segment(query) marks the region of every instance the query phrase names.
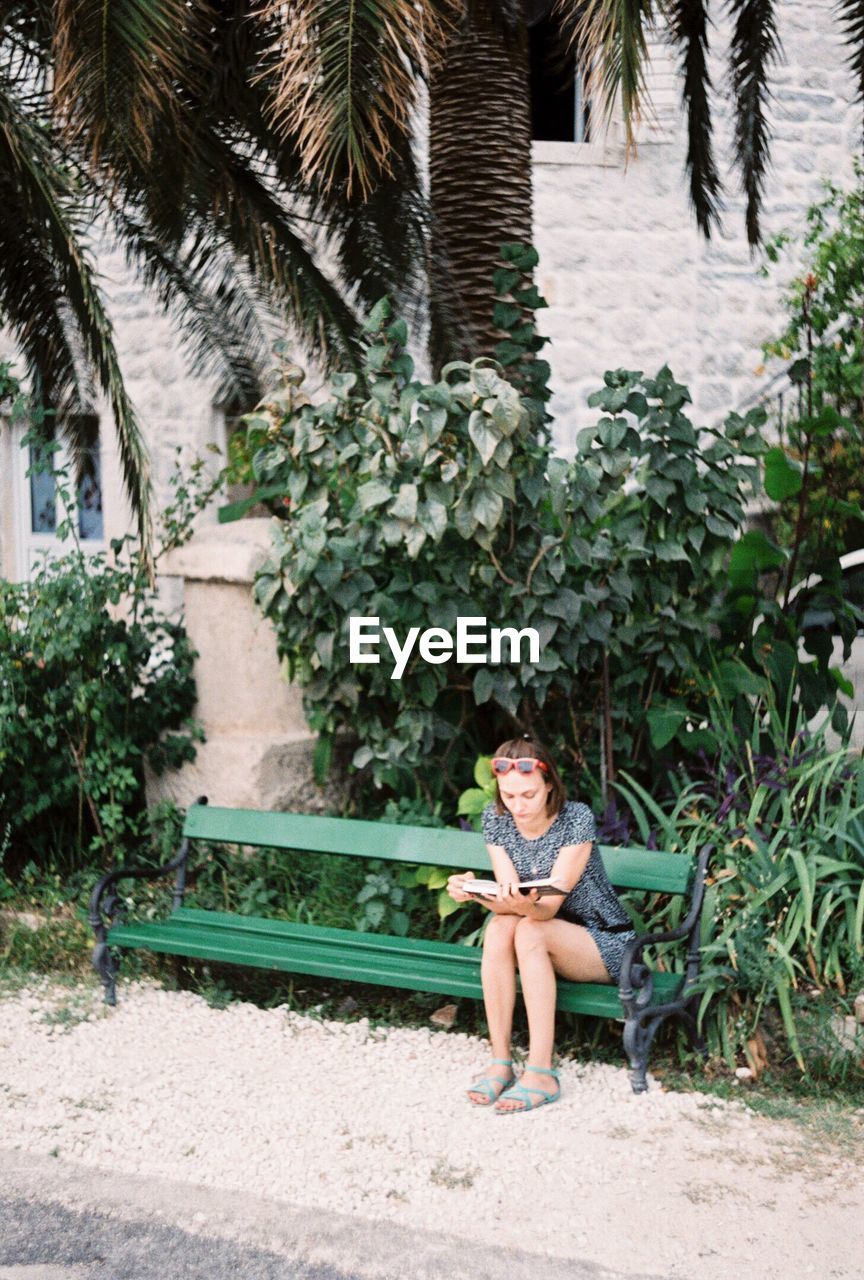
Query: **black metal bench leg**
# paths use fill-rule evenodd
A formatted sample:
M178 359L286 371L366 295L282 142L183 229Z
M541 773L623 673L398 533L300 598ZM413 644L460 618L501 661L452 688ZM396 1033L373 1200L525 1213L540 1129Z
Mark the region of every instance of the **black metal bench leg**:
M649 1051L654 1038L663 1018L650 1019L642 1015L626 1019L623 1039L630 1066L630 1081L634 1093L647 1092L648 1086L646 1075Z
M116 1005L116 979L119 968L119 958L105 942L98 942L94 950L92 958L93 965L99 975L103 985L105 1003L112 1007Z

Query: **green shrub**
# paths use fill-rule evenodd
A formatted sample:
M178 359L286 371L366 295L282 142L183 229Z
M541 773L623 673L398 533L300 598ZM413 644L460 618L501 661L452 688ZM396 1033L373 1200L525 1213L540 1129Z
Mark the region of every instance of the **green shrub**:
M768 672L782 704L791 689L810 718L827 706L838 733L846 729L846 707L836 699L838 689L851 698L854 688L834 661L834 636L843 640L843 660L848 659L852 641L864 623L861 574L856 588L840 567L840 554L864 545L861 475L864 462L864 403L861 379L864 345L860 318L864 301L864 199L861 182L864 164L856 163L857 185L847 192L828 182L824 198L809 209L803 244L794 246L802 261L782 294L788 320L779 336L764 344L765 355L782 360L791 386L772 408L772 447L765 452L762 479L768 500L758 528L748 531L733 548L722 630L728 649L738 648L753 670ZM766 245L768 259L776 264L791 241L785 232ZM809 657L799 663L799 641Z
M500 323L514 326L504 352L510 359L522 340L524 362L503 369L489 361L450 364L435 384L414 379L405 326L381 303L369 318L364 377L346 373L330 379L330 398L315 406L299 394L300 371L287 370L284 387L247 418L257 480L265 492L280 487L285 497L270 556L255 581L256 600L273 625L290 675L303 686L307 719L321 735L323 762L334 735L347 730L358 740L352 766L399 795L422 794L428 807L455 801L472 760L497 739L537 725L574 772L587 768L593 792L601 786L599 723L604 725L606 768L619 757L647 775L668 744L665 704L681 694L690 663L699 663L717 626L724 561L743 521L744 496L762 450L760 410L698 433L683 411L690 396L665 367L654 379L626 371L610 373L592 402L604 413L596 425L581 432L573 464L552 454L535 358L536 334L509 297L530 309L540 301L522 281L520 262L499 273ZM386 648L380 665L353 665L349 659L348 625L351 615L376 617L402 639L412 627L454 630L457 616L485 617L492 625L537 629L542 647L538 660L498 665L427 664L414 653L400 680L392 679ZM366 785L358 803L381 809Z
M113 540L108 553L86 554L78 541L70 477L52 464L57 445L44 439L44 425L35 427L24 444L38 446L35 468L52 470L62 517L56 532L64 553L42 559L27 582L0 581L0 843L4 844L7 877L31 859L44 866L58 859L69 869L85 864L96 854L103 863L120 860L149 836L144 794L144 759L157 774L194 758L195 744L203 735L191 718L196 698L193 672L194 653L182 624L164 616L150 587L148 567L132 537ZM174 496L162 516L162 542L156 557L190 537L193 518L219 484L207 477L202 460L173 475Z
M12 860L26 856L44 860L52 849L66 850L72 862L80 861L87 849L99 850L104 859L117 858L143 834L143 761L146 754L157 773L194 757L194 740L201 735L190 724L196 695L192 671L194 654L182 626L163 617L147 594L137 587L134 572L119 561L119 544L112 556L87 557L78 550L40 566L29 583L0 582L0 791L3 795L0 824L9 828ZM132 610L120 615L117 608L132 597Z
M753 1056L754 1038L764 1030L767 1011L777 1010L782 1054L792 1054L802 1070L809 1068L797 1010L808 1005L807 990L821 992L825 1008L842 1013L864 977L864 760L851 757L845 747L829 752L823 730L808 732L799 708L783 714L768 683L760 697L753 697L749 732L741 733L716 685L710 727L718 748L671 775L672 796L663 804L632 778L624 777L616 786L632 815L640 843L696 856L704 842L716 845L704 909L701 1017L712 1049L733 1065L738 1055ZM658 897L638 919L640 929L677 924L684 908ZM683 956L672 946L657 948L657 957L663 965L683 969Z

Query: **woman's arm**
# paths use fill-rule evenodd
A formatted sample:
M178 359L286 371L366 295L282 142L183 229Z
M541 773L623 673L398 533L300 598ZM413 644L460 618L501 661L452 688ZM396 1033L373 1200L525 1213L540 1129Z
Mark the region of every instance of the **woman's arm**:
M576 845L562 846L557 856L549 878L567 892L563 895L547 896L540 900L534 892L526 897L517 892L517 896L527 908L518 912L529 918L542 921L553 918L560 909L566 897L580 880L591 854L592 842L588 841Z
M523 914L514 910L514 900L511 895L496 899L484 898L466 893L463 888L464 882L478 878L471 872L457 874L449 878L447 887L449 895L456 901L478 901L493 913L500 914ZM496 881L501 886L516 885L520 879L511 859L503 846L486 844ZM517 899L523 897L514 890Z

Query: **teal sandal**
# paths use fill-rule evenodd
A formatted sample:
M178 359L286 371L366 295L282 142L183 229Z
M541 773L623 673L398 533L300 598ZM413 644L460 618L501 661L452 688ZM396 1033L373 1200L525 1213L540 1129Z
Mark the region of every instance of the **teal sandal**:
M469 1101L472 1105L484 1107L493 1104L503 1093L509 1084L515 1083L515 1078L511 1082L499 1075L483 1076L467 1090L469 1094L473 1092L483 1093L487 1097L487 1102L481 1102L469 1097ZM513 1060L492 1059L492 1064L510 1066L512 1075ZM503 1088L496 1093L495 1084L500 1084Z
M542 1068L526 1064L524 1071L553 1076L558 1089L554 1092L524 1086L519 1080L515 1082L499 1094L499 1101L504 1098L513 1099L522 1103L522 1107L514 1108L508 1108L494 1107L496 1114L517 1114L525 1111L529 1111L556 1101L561 1095L560 1081L558 1073L551 1069ZM532 1094L540 1095L541 1101L535 1102L528 1096Z

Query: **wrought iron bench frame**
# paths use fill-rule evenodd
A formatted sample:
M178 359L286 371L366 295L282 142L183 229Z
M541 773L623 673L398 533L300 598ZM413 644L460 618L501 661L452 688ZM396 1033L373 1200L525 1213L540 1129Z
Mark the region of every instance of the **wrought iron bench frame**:
M223 936L253 929L272 946L279 948L279 929L291 935L306 957L335 943L350 947L355 939L372 954L377 950L403 969L396 978L389 972L353 979L480 998L479 979L461 978L455 982L433 977L433 963L427 956L434 948L436 963L477 961L480 949L445 943L420 943L416 940L276 922L250 917L183 909L189 857L194 840L302 850L305 854L326 852L423 865L428 863L488 872L488 857L481 836L449 829L398 827L388 824L207 807L207 834L200 834L207 797L200 797L188 810L178 853L158 868L120 867L103 875L91 893L88 918L97 938L92 961L103 983L106 1004L116 1005L117 946L144 947L175 955L196 955L182 939L159 936L156 925L125 926L123 906L116 887L122 879L155 879L175 872L172 911L166 926L182 917L205 929L223 928ZM686 856L653 851L600 849L605 863L623 855L637 855L641 889L689 894L689 908L683 921L674 929L637 936L625 950L617 993L624 1018L610 1006L608 985L559 982L559 1007L624 1020L623 1038L633 1092L645 1092L648 1054L660 1026L670 1017L679 1017L693 1049L705 1059L708 1051L696 1025L700 992L692 990L699 973L705 879L713 845L704 845L697 858L675 872L676 888L669 888L669 876L658 875L652 885L651 866L669 868ZM687 938L687 950L684 974L655 974L643 960L646 947ZM227 962L352 978L340 968L288 961L272 953L269 961L228 958ZM268 820L302 820L305 842L278 843L261 837ZM374 848L328 848L328 844L344 843L357 832L361 847L376 833L387 832L398 847L389 855ZM232 830L219 836L220 819ZM412 832L417 856L412 856Z

